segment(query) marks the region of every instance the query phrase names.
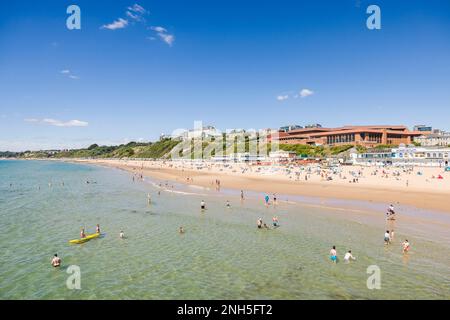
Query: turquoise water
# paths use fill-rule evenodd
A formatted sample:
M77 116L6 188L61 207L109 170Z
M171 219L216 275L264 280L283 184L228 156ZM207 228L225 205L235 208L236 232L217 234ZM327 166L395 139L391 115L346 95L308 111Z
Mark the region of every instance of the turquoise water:
M277 207L265 208L257 195L240 204L238 192L218 192L176 185L158 195L157 181L133 182L129 173L107 168L58 162L32 161L0 161L0 299L419 299L450 299L450 243L441 234L401 220L397 222L395 243L387 248L383 245L384 219L370 213L360 214L305 204L281 202ZM92 233L97 223L101 225L104 236L81 245L70 245L67 240L78 238L80 227L85 226L88 233ZM381 271L381 290L369 290L366 285L368 275L365 271L369 265L378 265ZM358 260L352 263L330 264L328 253L332 245L336 245L340 258L350 248ZM71 265L78 265L81 271L81 290L71 290L66 287L67 269ZM256 221L260 216L268 223L275 213L279 216L281 227L275 230L257 230ZM402 257L400 243L406 236L413 248L407 258ZM49 265L54 252L62 258L63 266L57 270ZM203 198L209 207L203 214L198 208ZM153 204L147 205L147 192L152 195ZM118 238L119 230L124 230L127 239ZM183 225L187 233L180 235L177 231ZM232 209L225 208L225 200L230 200ZM97 183L86 184L86 180Z

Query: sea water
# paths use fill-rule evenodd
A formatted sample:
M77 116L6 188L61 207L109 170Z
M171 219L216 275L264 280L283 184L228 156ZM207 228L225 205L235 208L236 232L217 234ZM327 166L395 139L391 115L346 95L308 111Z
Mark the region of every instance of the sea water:
M241 202L239 192L210 190L203 188L186 186L158 180L133 181L131 174L117 169L52 161L0 161L0 299L420 299L450 299L450 244L441 229L432 230L399 217L394 242L389 247L382 244L385 228L384 213L350 209L341 201L334 207L300 201L279 195L279 205L265 207L260 194L247 192L245 201ZM94 233L97 222L101 227L103 236L80 245L69 244L69 240L79 238L80 228L85 226L87 233ZM80 267L80 290L67 285L68 270L71 265ZM367 280L372 274L366 272L371 265L380 269L380 289L368 289ZM259 216L270 226L273 215L279 216L280 228L259 231L255 226ZM407 237L413 247L407 256L402 255L400 242ZM329 260L331 245L336 245L340 262L335 264ZM49 263L56 252L62 259L62 268L53 268ZM358 260L346 264L341 260L349 248ZM207 210L200 211L200 200L206 201ZM184 234L177 233L180 225L186 230ZM123 229L127 239L118 238ZM151 195L152 203L148 205L147 194ZM232 208L225 207L228 199Z

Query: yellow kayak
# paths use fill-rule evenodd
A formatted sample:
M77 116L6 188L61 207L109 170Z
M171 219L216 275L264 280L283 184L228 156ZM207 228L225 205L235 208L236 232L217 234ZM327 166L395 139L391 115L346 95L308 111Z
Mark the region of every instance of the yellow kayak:
M76 244L80 244L88 241L95 238L99 237L100 235L99 233L95 233L96 234L87 235L85 238L70 240L69 243Z

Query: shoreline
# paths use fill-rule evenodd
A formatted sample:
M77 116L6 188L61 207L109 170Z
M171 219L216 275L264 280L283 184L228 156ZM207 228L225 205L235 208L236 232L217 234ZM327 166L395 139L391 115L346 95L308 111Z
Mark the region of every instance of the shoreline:
M407 205L422 209L428 209L444 213L450 213L450 207L449 202L450 194L446 189L433 192L418 189L404 190L399 188L374 185L342 184L331 184L327 182L305 181L296 181L288 180L278 177L256 176L258 175L242 176L218 172L210 172L182 169L144 166L141 161L99 160L67 160L63 161L101 165L124 170L133 173L139 173L145 176L163 180L168 180L187 185L192 185L209 188L214 187L213 180L220 180L221 187L227 189L262 192L273 194L312 197L319 199L328 198L343 200L354 200L379 203ZM190 177L190 183L185 180Z

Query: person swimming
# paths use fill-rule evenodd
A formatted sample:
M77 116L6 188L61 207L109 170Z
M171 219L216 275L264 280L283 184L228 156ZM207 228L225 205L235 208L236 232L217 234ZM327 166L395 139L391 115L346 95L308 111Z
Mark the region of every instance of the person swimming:
M80 236L81 238L85 238L86 237L85 230L83 227L80 232Z
M56 253L51 261L51 265L54 267L60 267L62 261L61 260Z
M227 208L231 208L230 202L227 200L226 205Z
M263 227L266 229L270 229L265 222L264 224L263 222Z
M356 260L356 259L352 254L351 250L349 250L344 256L344 262L348 262L347 263L351 261L349 260Z
M330 258L332 262L337 263L337 253L336 248L334 245L330 251Z
M183 227L181 225L179 228L179 232L180 234L184 234L185 232Z
M100 234L100 227L98 223L96 226L96 233Z

